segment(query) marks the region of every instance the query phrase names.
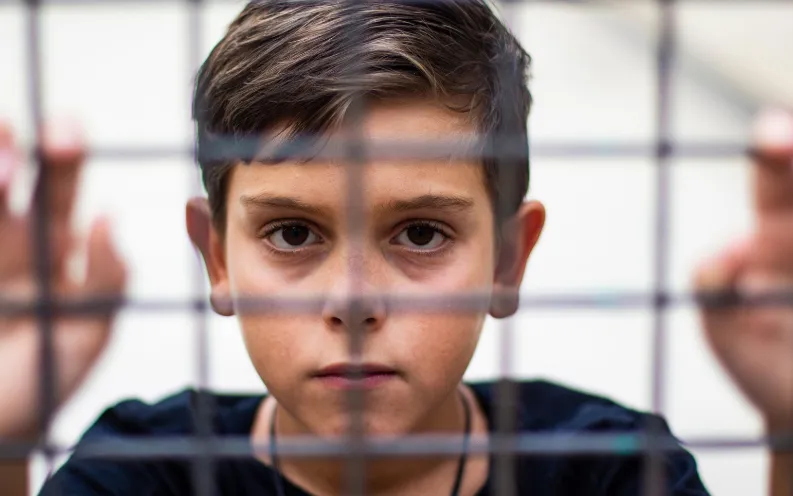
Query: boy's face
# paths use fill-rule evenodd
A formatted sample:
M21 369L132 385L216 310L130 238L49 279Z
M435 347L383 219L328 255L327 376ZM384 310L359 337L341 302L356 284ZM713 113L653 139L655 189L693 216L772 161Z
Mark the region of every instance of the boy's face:
M539 205L529 234L519 225L526 246L511 258L506 276L495 245L492 209L481 164L446 158L426 160L375 160L360 170L359 211L357 236L351 236L349 167L341 163L321 162L234 166L228 179L226 235L211 232L209 246L202 248L211 277L215 301L275 297L313 298L320 301L315 310L275 313L250 311L235 303L219 311L238 315L248 352L260 377L287 413L311 431L321 435L342 434L347 427L347 387L362 387L366 390L365 427L369 434L396 434L421 427L429 412L440 410L452 395L473 355L489 306L488 301L471 310L394 308L382 295L406 296L422 300L470 293L489 294L495 289L519 285L525 263L545 218ZM422 100L371 107L363 123L363 131L369 139L427 141L460 138L474 132L462 115ZM350 330L362 331L362 362L379 368L368 370L365 380L353 383L341 376L344 364L350 364ZM350 314L348 304L355 296L365 296L359 314Z

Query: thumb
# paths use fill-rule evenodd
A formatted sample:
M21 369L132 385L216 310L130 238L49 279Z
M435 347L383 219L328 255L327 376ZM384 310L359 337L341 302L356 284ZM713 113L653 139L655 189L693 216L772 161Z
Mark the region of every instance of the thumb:
M750 250L750 240L746 239L735 243L714 257L702 263L696 272L694 280L694 288L700 299L700 303L710 306L722 307L730 301L725 301L725 296L731 293L735 288L741 274L748 263Z

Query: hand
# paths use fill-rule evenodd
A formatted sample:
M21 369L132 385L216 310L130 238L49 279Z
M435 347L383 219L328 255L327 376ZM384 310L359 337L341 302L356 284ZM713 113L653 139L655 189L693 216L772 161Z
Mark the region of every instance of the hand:
M793 428L793 114L781 111L768 111L757 121L756 142L757 156L753 167L756 228L747 240L737 243L699 269L695 284L699 291L731 291L747 297L786 292L786 301L760 306L746 303L729 307L707 306L701 313L706 335L717 357L738 386L760 411L770 432Z
M51 127L44 132L43 161L48 173L45 188L48 200L49 248L52 294L57 297L68 297L69 301L98 297L119 299L125 284L125 265L113 249L106 220L93 222L87 242L86 276L81 280L73 280L65 271L66 262L79 243L71 227L71 215L85 152L82 140L74 127L58 127ZM38 322L33 312L7 314L0 313L0 438L28 438L36 434L39 419L40 365L39 361L41 340ZM14 215L9 208L9 188L11 180L21 163L22 154L15 146L11 128L0 121L0 302L28 305L35 303L38 292L35 269L36 263L32 234L35 218L32 214ZM53 346L57 369L55 373L56 405L62 403L79 385L102 350L109 336L115 308L108 308L99 314L54 315L53 320ZM43 184L40 180L35 191L39 196Z

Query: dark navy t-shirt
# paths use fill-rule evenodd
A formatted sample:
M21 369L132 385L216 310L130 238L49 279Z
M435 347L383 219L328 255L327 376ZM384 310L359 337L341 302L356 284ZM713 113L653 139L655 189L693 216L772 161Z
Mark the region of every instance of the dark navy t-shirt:
M673 438L665 422L659 417L628 409L609 400L543 381L518 382L518 428L521 432L560 435L560 439L582 433L638 433L652 423ZM518 456L514 466L517 495L540 496L636 496L644 494L643 488L645 457L632 455L559 455ZM194 464L186 458L161 458L153 460L80 457L79 450L44 486L42 494L75 496L94 495L155 496L194 494ZM189 436L197 432L196 402L200 395L194 391L185 391L152 405L137 401L125 401L107 410L88 431L80 442L86 447L93 441L143 436L160 438ZM212 495L254 496L276 495L272 469L250 456L215 460L213 473L201 479L213 481ZM249 435L263 396L211 395L214 404L213 427L215 435L242 438ZM706 496L707 492L698 475L694 458L681 448L664 452L662 480L666 488L665 494L679 496ZM470 385L491 425L495 424L497 383L475 383ZM486 484L477 496L494 495L495 463L491 463L491 471ZM286 496L311 496L286 480L285 480Z

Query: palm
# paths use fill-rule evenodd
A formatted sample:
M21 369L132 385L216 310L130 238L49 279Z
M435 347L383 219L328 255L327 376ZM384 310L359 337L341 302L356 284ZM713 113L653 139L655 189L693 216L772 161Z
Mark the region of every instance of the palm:
M753 309L745 308L737 310L732 314L712 320L708 329L711 342L719 357L738 385L749 398L763 413L771 424L778 425L791 417L793 403L793 311L780 309L766 308ZM769 279L766 285L769 289L775 286Z
M50 243L48 252L52 277L49 283L55 295L78 299L119 294L124 284L124 265L112 250L106 225L102 222L94 223L88 242L87 274L83 281L75 281L65 275L64 264L76 244L69 223L83 153L81 145L76 141L72 143L57 143L44 149L48 169L46 189L50 207L48 214ZM0 410L0 436L26 436L33 433L39 412L41 334L38 321L31 312L0 315L0 398L10 398ZM6 160L5 173L0 170L0 237L3 241L0 251L0 300L23 305L33 304L40 293L36 278L34 248L31 244L33 219L30 215L14 216L7 205L10 176L8 163L16 160ZM57 367L55 374L55 400L58 404L77 387L102 349L109 333L112 311L103 314L57 317L53 321L53 346ZM6 157L19 156L13 147L10 131L0 125L0 150Z
M755 198L757 217L757 229L748 241L734 247L713 263L702 268L698 281L700 288L718 290L732 287L745 296L759 296L766 301L761 305L753 304L741 305L731 308L714 308L703 311L703 323L710 342L718 358L745 394L759 409L771 427L788 426L793 416L793 187L793 118L777 114L769 118L776 121L776 126L788 130L787 141L776 132L777 138L772 142L760 140L761 156L755 166ZM782 300L768 301L768 295L782 296Z

